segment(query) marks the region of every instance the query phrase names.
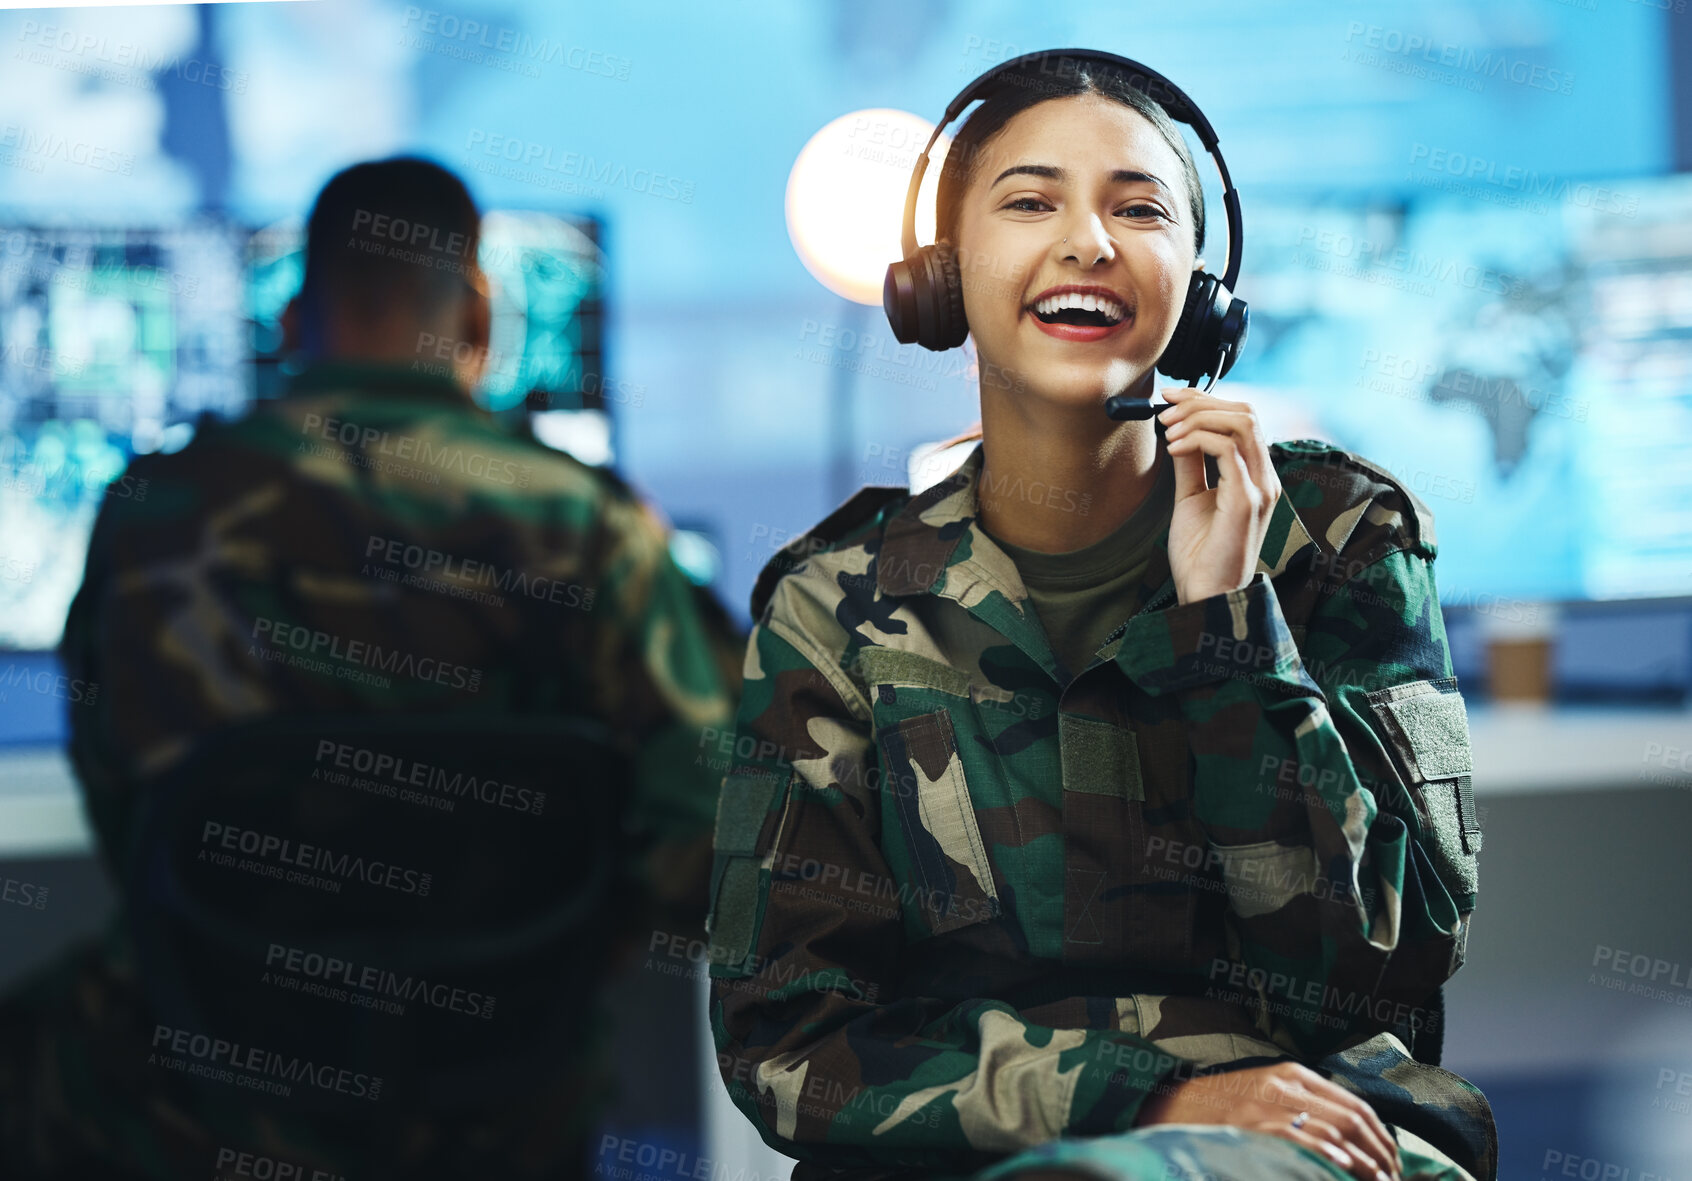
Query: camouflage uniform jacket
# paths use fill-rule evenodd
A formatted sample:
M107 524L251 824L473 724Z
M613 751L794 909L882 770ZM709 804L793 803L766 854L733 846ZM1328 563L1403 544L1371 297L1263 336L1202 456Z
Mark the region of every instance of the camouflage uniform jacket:
M979 446L953 475L923 492L868 487L768 564L755 591L741 711L717 821L710 918L711 1022L728 1092L770 1145L801 1159L795 1178L959 1175L1050 1138L1128 1131L1151 1089L1199 1073L1297 1057L1366 1095L1407 1144L1427 1142L1481 1179L1495 1171L1496 1138L1486 1100L1465 1081L1406 1053L1431 993L1461 965L1475 894L1479 831L1471 798L1469 736L1434 585L1435 524L1427 506L1386 471L1314 439L1271 447L1282 488L1252 582L1229 593L1178 604L1162 534L1139 594L1141 604L1066 687L1014 565L975 521Z
M396 711L587 716L606 722L637 751L632 810L657 840L692 843L711 830L719 779L697 762L701 736L733 717L745 635L674 565L661 521L616 477L505 428L443 376L378 365L334 364L307 369L284 397L231 424L208 424L180 454L137 457L128 472L148 482L146 499L109 499L94 530L82 589L71 607L61 651L67 671L103 688L94 705L72 712L71 750L103 852L127 846L125 786L169 767L199 736L230 722L289 711L358 713ZM650 861L653 878L673 867L674 847ZM705 899L676 899L702 922Z
M732 724L746 635L673 561L663 523L618 479L502 426L443 376L372 365L323 365L305 371L284 397L231 424L205 424L182 452L137 457L129 474L147 481L145 498L109 499L94 528L84 582L69 614L62 651L67 672L101 688L71 715L71 751L101 853L118 873L135 825L136 797L207 733L239 721L292 712L349 716L388 712L585 717L605 722L634 758L624 814L641 862L624 870L639 889L623 893L625 955L641 921L703 932L719 773L700 765L701 736ZM32 1163L44 1176L82 1150L172 1176L209 1175L218 1145L267 1145L289 1160L289 1133L269 1123L211 1131L155 1101L148 1121L121 1110L157 1083L144 1077L146 1018L134 997L134 950L119 921L103 946L47 967L12 1007L0 1032L0 1155L31 1124ZM523 1143L531 1163L583 1136L605 1086L605 1063L559 1063L557 1089L477 1132L483 1144ZM407 1160L434 1160L449 1174L457 1162L447 1130L406 1133ZM356 1172L324 1143L292 1157ZM405 1171L396 1149L371 1177ZM555 793L546 810L567 818L570 802Z

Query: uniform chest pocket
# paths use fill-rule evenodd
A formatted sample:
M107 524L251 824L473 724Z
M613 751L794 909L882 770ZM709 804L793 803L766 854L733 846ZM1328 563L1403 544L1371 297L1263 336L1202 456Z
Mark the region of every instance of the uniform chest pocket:
M897 872L902 852L909 897L905 901L907 914L915 913L921 933L936 935L991 918L999 914L997 892L965 776L950 715L945 709L909 717L879 732L877 742L883 765L882 787L896 816L900 850L887 852Z
M910 709L955 699L958 710L971 711L967 675L949 666L907 653L876 649L863 652L862 662L876 712L876 742L882 773L884 854L900 880L902 906L912 938L937 935L996 917L1000 912L998 893L970 791L951 708L930 708L907 714Z
M1481 830L1472 790L1472 751L1464 703L1453 677L1420 680L1373 691L1364 695L1382 736L1407 787L1436 872L1462 914L1473 909L1477 885L1477 855L1481 847Z

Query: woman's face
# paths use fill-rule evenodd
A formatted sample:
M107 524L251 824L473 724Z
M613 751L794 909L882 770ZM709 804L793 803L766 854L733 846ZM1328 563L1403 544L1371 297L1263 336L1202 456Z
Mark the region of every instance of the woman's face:
M1174 332L1195 263L1194 234L1179 158L1151 123L1133 109L1095 94L1041 101L1013 117L987 144L963 197L955 224L967 317L984 372L1010 378L982 385L1018 389L1019 395L1081 408L1131 388L1152 369Z

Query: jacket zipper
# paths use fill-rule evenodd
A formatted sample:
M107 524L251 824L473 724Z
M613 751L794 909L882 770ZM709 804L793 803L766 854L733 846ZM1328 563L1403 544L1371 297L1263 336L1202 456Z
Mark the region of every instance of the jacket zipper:
M1124 634L1128 625L1133 619L1146 612L1155 609L1166 599L1176 595L1175 589L1171 588L1147 601L1142 607L1110 633L1100 645L1102 647L1114 641L1120 636Z

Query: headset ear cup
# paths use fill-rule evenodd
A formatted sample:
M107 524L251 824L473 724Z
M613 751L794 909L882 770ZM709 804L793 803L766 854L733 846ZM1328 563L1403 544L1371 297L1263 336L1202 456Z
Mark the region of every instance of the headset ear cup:
M1158 371L1179 381L1195 382L1201 375L1204 319L1213 301L1212 287L1219 282L1212 276L1196 270L1191 277L1186 298L1174 332L1157 366Z
M1232 297L1223 316L1219 336L1219 340L1225 351L1217 378L1225 377L1237 361L1244 348L1249 333L1249 308L1246 301Z
M936 313L933 322L932 343L923 342L934 351L945 351L962 345L968 337L968 326L964 307L962 286L955 249L949 241L942 240L929 247L932 266Z
M1157 362L1157 372L1180 381L1192 381L1199 375L1191 370L1191 355L1193 351L1193 340L1198 334L1198 326L1195 322L1205 301L1206 285L1211 278L1203 271L1195 271L1186 285L1186 300L1181 307L1181 315L1174 323L1174 332Z
M889 265L883 288L883 307L895 336L902 343L916 343L933 351L944 351L962 344L967 337L968 328L963 309L962 292L954 252L948 242L920 247L911 257Z
M915 343L918 330L914 274L909 260L900 260L889 264L884 280L883 295L883 308L894 336L901 343Z
M936 350L944 347L937 343L945 307L944 285L945 281L943 266L937 255L937 246L928 245L920 248L911 263L916 286L918 313L916 343L927 349Z

